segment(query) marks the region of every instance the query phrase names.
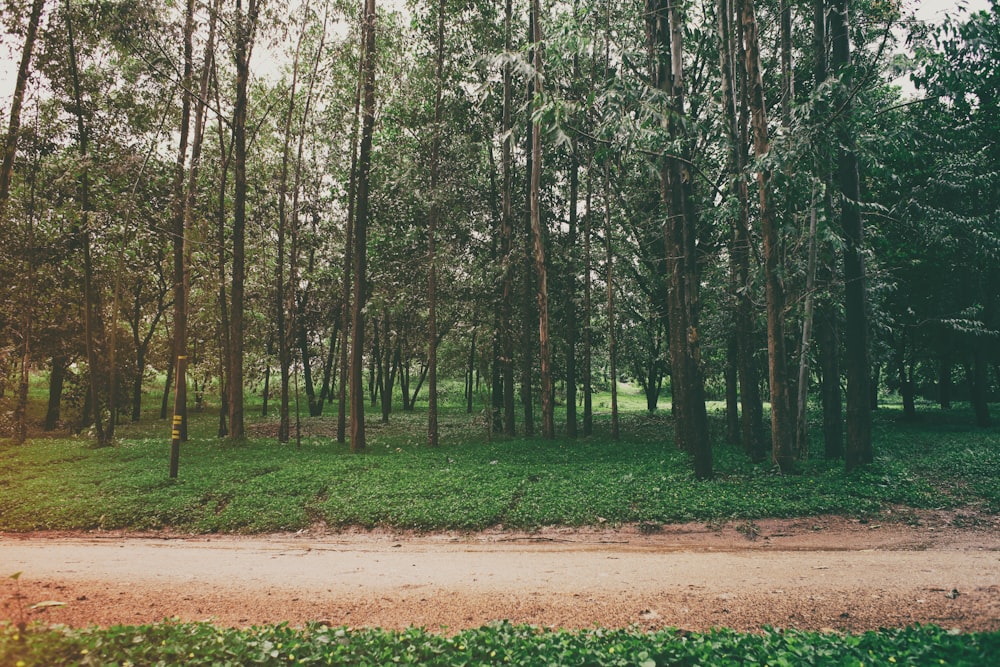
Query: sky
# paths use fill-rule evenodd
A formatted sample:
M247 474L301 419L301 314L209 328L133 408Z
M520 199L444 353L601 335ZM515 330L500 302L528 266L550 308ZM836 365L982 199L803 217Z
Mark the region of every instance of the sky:
M13 40L8 34L0 35L0 109L2 109L2 122L6 127L12 92L14 87L17 64L20 54L20 40ZM905 14L910 10L915 11L917 18L928 21L939 22L950 13L954 13L957 7L975 11L989 8L989 0L904 0ZM395 0L375 0L379 2L392 4Z

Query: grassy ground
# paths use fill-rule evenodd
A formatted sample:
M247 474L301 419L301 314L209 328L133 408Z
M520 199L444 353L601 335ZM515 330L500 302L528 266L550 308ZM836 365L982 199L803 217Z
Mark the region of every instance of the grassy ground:
M83 529L171 529L196 532L262 532L302 529L320 521L334 527L349 526L471 530L496 525L524 528L553 524L578 525L636 522L652 524L694 520L706 522L835 513L864 517L890 505L917 508L971 507L986 513L1000 512L1000 429L975 429L970 414L924 408L922 420L912 424L900 422L900 412L891 406L877 412L875 431L876 465L848 476L839 461L802 461L799 475L778 476L769 464L752 465L739 449L719 442L724 426L719 414L713 416L716 479L705 483L694 480L687 457L675 448L669 409L650 415L635 392L624 388L621 441L610 440L606 413L599 414L595 436L577 439L491 438L481 418L449 403L442 413L442 446L432 449L425 446L425 414L397 412L386 425L369 415L369 450L355 455L334 440L335 417L304 418L301 445L276 443L274 418L252 418L247 441L236 446L215 437L215 411L192 415L189 443L183 445L179 479L168 480L167 423L153 419L120 428L116 446L96 450L87 434L57 438L35 438L22 447L0 442L0 530ZM598 396L594 406L606 405L606 397Z
M442 413L442 445L434 450L424 446L424 414L395 413L387 426L369 417L369 450L355 455L334 440L334 418L305 419L301 445L276 443L274 418L252 418L247 441L236 446L214 438L215 413L192 414L190 441L183 446L179 479L168 480L168 425L155 419L121 427L115 447L96 450L87 434L35 438L22 447L0 440L0 530L116 528L251 532L300 529L314 523L429 529L474 529L498 524L526 528L547 524L660 523L691 520L708 522L828 513L864 516L886 508L964 508L956 520L975 521L978 515L1000 513L1000 429L976 429L967 410L944 412L922 405L920 421L905 424L896 405L879 410L875 425L876 464L848 477L840 461L804 460L797 475L778 476L769 464L751 465L739 449L720 443L724 427L718 405L713 406L716 479L705 483L694 480L686 456L675 450L669 408L650 416L636 391L622 388L622 440L608 438L607 396L597 397L596 435L585 439L491 438L482 419L450 404ZM1000 633L955 634L932 626L849 635L770 630L759 633L604 630L561 632L499 624L448 636L420 629L397 632L369 629L272 626L242 630L169 622L148 626L77 629L0 622L0 664L24 667L37 665L162 664L491 665L495 664L618 665L986 665L1000 652Z
M312 626L298 630L280 626L239 630L218 628L207 624L167 624L75 630L63 628L22 630L0 623L0 661L11 666L107 664L122 665L277 665L302 664L331 665L570 665L654 667L658 665L851 665L985 665L1000 652L1000 633L953 634L932 626L864 633L859 635L770 630L751 635L720 629L706 633L687 633L674 630L646 633L627 630L596 630L577 632L559 632L502 623L447 636L416 629L396 632L373 629L358 630Z

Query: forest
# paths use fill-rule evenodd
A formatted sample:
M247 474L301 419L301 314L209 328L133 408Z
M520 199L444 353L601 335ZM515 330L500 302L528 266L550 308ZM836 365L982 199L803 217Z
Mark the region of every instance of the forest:
M112 445L121 422L163 419L163 438L171 437L170 475L176 477L190 410L217 410L219 438L245 439L248 404L278 414L277 441L293 439L298 418L336 417L336 440L364 451L367 421L426 408L426 445L439 444L439 400L460 403L497 436L584 437L601 418L618 437L618 383L641 387L647 411L670 407L677 442L700 480L714 475L707 403L724 407L725 439L786 473L808 458L843 459L848 472L873 461L872 412L890 394L902 401L904 419L917 419L919 405L970 402L970 419L987 428L1000 386L1000 3L926 24L901 0L410 0L392 3L334 0L4 0L2 30L10 77L0 188L0 392L14 409L0 416L4 432L22 444L33 432L86 429L98 446ZM34 422L28 408L29 383L45 381L48 408ZM607 407L592 404L596 391L611 392Z

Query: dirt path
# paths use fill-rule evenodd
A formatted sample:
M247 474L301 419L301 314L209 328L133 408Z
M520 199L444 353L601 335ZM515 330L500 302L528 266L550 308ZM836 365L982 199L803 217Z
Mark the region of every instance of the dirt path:
M17 618L19 606L53 599L67 606L25 611L28 617L75 625L155 622L171 616L237 626L287 621L294 625L313 620L335 625L461 629L499 619L567 628L638 626L647 630L670 625L696 631L718 625L747 630L766 624L782 627L858 630L920 622L971 630L1000 629L1000 533L995 525L970 531L938 526L870 525L832 517L793 521L770 521L711 529L699 524L667 527L649 535L633 527L605 531L552 529L531 533L495 532L415 536L384 533L310 533L257 537L124 536L106 533L66 535L0 535L0 577L22 570L19 602L12 579L0 581L0 618Z

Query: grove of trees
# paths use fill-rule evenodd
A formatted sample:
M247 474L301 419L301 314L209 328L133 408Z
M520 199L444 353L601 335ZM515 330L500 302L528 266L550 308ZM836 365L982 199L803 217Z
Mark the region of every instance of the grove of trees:
M499 435L586 436L594 432L593 392L610 387L610 433L618 435L616 379L641 385L651 412L669 397L677 446L689 452L697 478L713 476L708 400L725 402L727 440L788 473L806 456L843 457L848 471L873 461L872 414L881 392L899 392L907 419L916 417L916 399L971 402L977 424L987 427L1000 379L1000 3L928 26L896 0L221 0L4 0L2 27L12 77L0 185L0 390L18 406L8 425L19 443L28 437L28 375L43 370L49 386L43 429L92 427L98 445L111 445L119 422L158 415L171 423L170 476L176 476L189 411L217 397L219 437L244 439L248 392L263 392L262 409L278 411L278 441L293 439L300 394L310 416L337 415L337 440L365 449L365 410L391 420L394 398L405 412L427 404L427 445L437 446L439 402L464 378L464 405ZM158 381L163 403L144 407L142 388ZM810 429L810 399L822 421Z

